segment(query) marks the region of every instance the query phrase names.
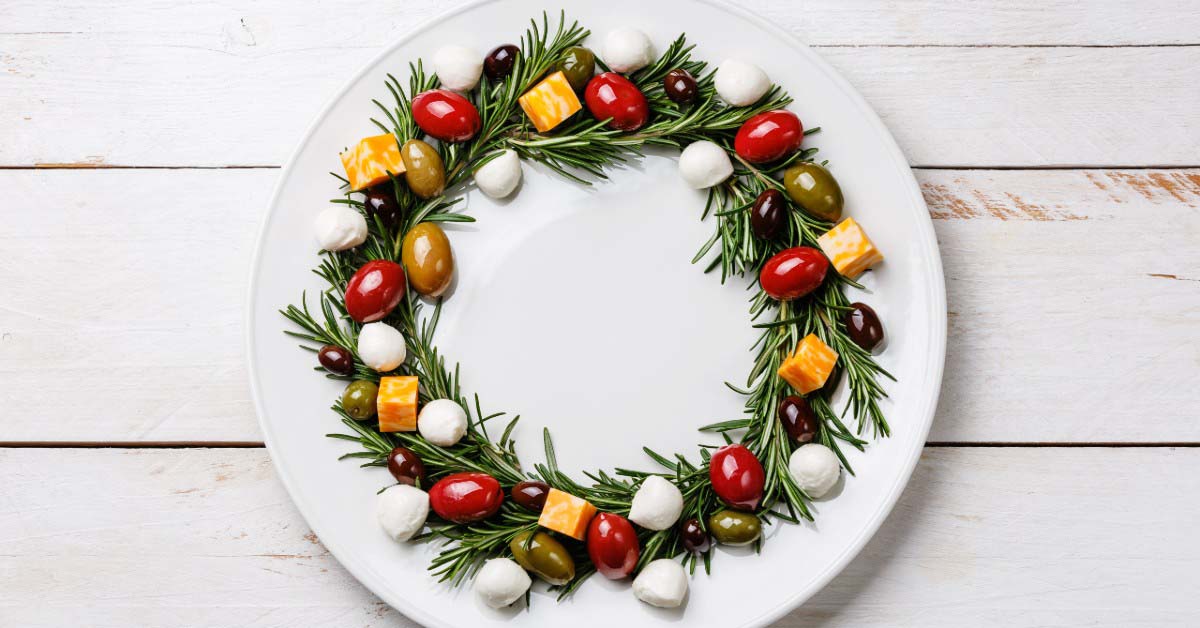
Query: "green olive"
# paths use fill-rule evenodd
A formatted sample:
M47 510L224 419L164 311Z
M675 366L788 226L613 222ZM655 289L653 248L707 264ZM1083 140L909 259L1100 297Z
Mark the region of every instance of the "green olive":
M761 535L761 523L758 517L748 513L731 510L722 510L710 516L708 520L709 531L718 542L725 545L735 546L748 545L759 539Z
M346 388L342 397L342 406L346 413L356 420L363 421L375 417L377 408L378 387L376 383L366 380L357 380L350 383Z
M401 148L401 158L406 169L405 177L411 190L419 197L423 199L428 199L441 194L445 186L445 166L438 152L429 144L420 140L413 139L406 142Z
M809 214L823 220L835 222L841 218L844 202L843 194L836 180L828 170L818 164L810 162L801 162L787 169L782 177L788 194L792 201L799 205Z
M539 531L533 534L532 540L529 539L531 532L523 532L514 537L509 545L516 561L525 569L552 585L563 585L575 576L575 566L572 558L564 546L548 534Z
M562 71L575 92L582 92L595 73L595 56L589 49L582 47L571 47L566 50L563 57L556 66L557 70Z
M409 283L417 293L428 296L439 296L450 284L454 268L454 260L449 240L443 230L434 223L425 222L417 225L405 235L402 246L402 262L406 270Z

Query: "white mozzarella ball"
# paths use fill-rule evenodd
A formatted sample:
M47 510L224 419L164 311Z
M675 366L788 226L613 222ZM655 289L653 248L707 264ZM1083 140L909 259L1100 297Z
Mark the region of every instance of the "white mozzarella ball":
M755 103L770 89L771 83L767 75L756 65L734 59L730 59L721 63L716 71L714 78L714 86L721 99L733 106L747 106Z
M797 485L809 496L815 499L825 496L838 481L841 469L840 461L831 449L818 443L809 443L795 450L789 458L789 471Z
M516 151L511 149L506 149L497 157L489 161L474 172L474 180L477 187L486 195L495 199L504 198L513 192L522 179L522 172L520 159Z
M681 605L688 591L687 575L682 565L674 560L665 558L655 560L646 565L632 583L633 592L638 599L653 606L664 608L674 608Z
M330 207L320 212L315 221L315 230L317 239L322 249L329 251L341 251L355 247L364 242L368 234L368 229L366 221L362 214L352 208L343 205Z
M385 372L394 370L403 363L406 357L406 348L405 339L402 333L393 327L381 322L365 324L359 333L358 344L358 355L365 364L376 371Z
M644 480L632 500L629 520L648 530L665 530L674 525L681 515L684 503L682 494L675 484L660 476L651 475Z
M720 183L729 177L733 172L733 167L728 155L725 150L713 142L706 140L701 140L688 145L681 153L678 162L678 167L681 175L687 184L696 189L702 189L711 187Z
M380 524L389 537L397 541L407 541L417 534L424 525L430 508L428 494L414 486L398 484L388 488L377 496L377 517Z
M624 73L633 72L650 64L653 57L652 45L647 35L640 30L629 27L622 27L608 33L604 42L602 50L602 57L605 63L614 71Z
M420 433L427 441L438 446L447 447L454 445L465 435L467 428L467 414L457 402L447 399L438 399L428 402L420 411L418 417L418 429Z
M511 604L523 596L533 582L526 571L510 558L495 558L485 562L475 577L474 588L477 596L491 608L501 608Z
M433 56L433 68L443 86L451 90L462 92L471 91L479 82L483 66L483 56L472 50L462 46L452 45L440 48Z

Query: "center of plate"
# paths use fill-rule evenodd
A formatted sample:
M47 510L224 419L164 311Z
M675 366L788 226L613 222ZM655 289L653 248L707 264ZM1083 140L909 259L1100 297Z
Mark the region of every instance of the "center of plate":
M704 264L690 261L715 228L714 220L700 221L705 197L680 183L673 159L653 155L590 189L530 171L515 201L495 205L473 194L469 213L480 222L449 232L458 258L458 282L445 305L437 339L449 361L461 361L464 390L479 394L486 414L501 410L522 416L517 438L523 460L541 460L542 426L550 428L562 468L572 472L622 466L651 470L653 463L640 451L643 445L668 455L679 451L695 458L695 444L716 439L695 431L700 425L741 417L744 399L724 386L726 380L742 385L753 360L749 349L756 336L748 316L749 278L734 278L722 286L718 271L704 275ZM499 422L492 429L494 438L504 426Z

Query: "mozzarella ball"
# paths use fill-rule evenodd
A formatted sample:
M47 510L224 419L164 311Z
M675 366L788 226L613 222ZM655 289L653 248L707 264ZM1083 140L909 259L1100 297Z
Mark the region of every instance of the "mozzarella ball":
M451 90L462 92L471 91L479 82L483 66L483 56L468 48L462 46L452 45L440 48L433 56L433 68L443 86Z
M417 534L424 526L429 510L429 497L425 492L413 486L402 484L398 484L388 488L377 496L377 517L380 524L389 537L397 541L407 541Z
M492 608L501 608L511 604L523 596L533 582L526 571L510 558L496 558L486 561L475 576L474 587L476 594L485 604Z
M438 399L428 402L420 411L418 417L418 429L420 433L427 441L438 446L447 447L454 445L465 435L467 428L467 414L457 402L447 399Z
M721 63L716 71L714 78L714 86L721 99L733 106L747 106L755 103L770 89L771 83L766 74L756 65L737 60L730 59Z
M629 520L648 530L664 530L674 525L681 515L684 503L682 494L675 484L660 476L651 475L644 480L632 500Z
M614 71L622 73L633 72L650 64L653 58L652 45L647 35L643 32L637 29L629 27L623 27L610 32L606 36L602 50L602 57L605 63Z
M513 192L522 179L522 173L520 159L516 151L511 149L506 149L497 157L489 161L474 172L474 180L477 187L486 195L495 199L504 198Z
M322 249L329 251L341 251L363 244L368 234L368 228L364 216L354 209L343 205L328 208L319 213L315 221L315 230L317 239Z
M633 592L638 599L653 606L664 608L674 608L681 605L687 593L688 587L687 575L682 565L674 560L665 558L655 560L646 565L632 583Z
M725 150L713 142L706 140L701 140L688 145L681 153L678 162L678 167L681 175L687 184L696 189L702 189L711 187L720 183L729 177L733 172L733 167L728 155Z
M789 471L797 485L810 497L816 499L825 496L838 481L841 469L840 461L831 449L818 443L809 443L795 450L789 458Z
M405 339L402 333L393 327L382 322L376 322L364 325L359 333L358 344L358 354L363 363L376 371L385 372L394 370L403 363L406 357L406 348Z

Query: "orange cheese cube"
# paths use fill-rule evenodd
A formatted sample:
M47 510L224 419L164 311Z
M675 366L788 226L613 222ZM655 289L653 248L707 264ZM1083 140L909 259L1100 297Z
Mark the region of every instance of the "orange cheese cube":
M377 409L380 432L408 432L417 430L418 378L414 376L391 376L380 378Z
M543 133L553 129L583 107L563 73L559 71L548 76L519 98L519 103L538 131Z
M838 359L838 354L814 334L810 334L801 340L793 354L788 357L776 372L801 394L807 394L821 388L830 376Z
M351 190L358 191L389 180L389 172L394 175L403 174L405 169L395 135L389 133L381 135L364 138L355 146L340 154L350 184Z
M848 217L818 239L819 246L841 275L853 279L870 267L883 260L883 256L874 245L856 221Z
M582 541L586 535L588 524L598 510L586 500L555 489L551 488L547 496L544 507L538 521L541 526Z

